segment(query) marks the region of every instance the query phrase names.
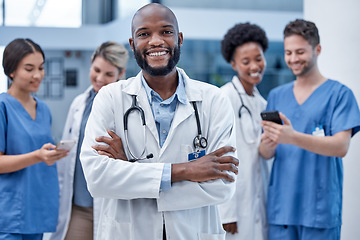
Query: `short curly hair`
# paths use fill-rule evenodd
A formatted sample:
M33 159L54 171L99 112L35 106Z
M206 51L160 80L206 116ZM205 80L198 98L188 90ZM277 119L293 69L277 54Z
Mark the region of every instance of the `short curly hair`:
M313 22L302 19L296 19L295 21L291 21L291 22L287 24L284 30L284 39L289 36L296 35L302 36L305 40L307 40L310 45L314 48L320 43L320 38L318 30L316 26Z
M225 60L230 63L233 58L234 53L236 48L246 43L253 42L259 44L264 52L268 49L268 39L265 32L262 28L255 24L251 24L247 22L248 23L243 23L237 24L233 27L225 34L224 38L221 42L221 48L222 54Z

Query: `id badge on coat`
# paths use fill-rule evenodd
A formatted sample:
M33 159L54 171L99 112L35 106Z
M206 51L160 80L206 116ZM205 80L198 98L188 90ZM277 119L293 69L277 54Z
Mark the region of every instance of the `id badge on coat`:
M189 154L188 155L188 161L192 161L202 157L205 156L205 150L203 150L199 151L201 150L193 152Z

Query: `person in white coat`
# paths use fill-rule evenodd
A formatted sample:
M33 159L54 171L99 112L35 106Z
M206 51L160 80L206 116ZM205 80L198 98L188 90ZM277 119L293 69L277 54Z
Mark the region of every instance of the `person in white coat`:
M238 162L234 154L236 142L234 112L226 110L231 106L230 101L217 87L190 79L181 68L176 68L184 35L179 31L176 17L170 9L160 4L153 3L144 6L136 12L132 20L132 37L129 42L141 71L136 77L108 85L101 89L95 99L85 132L85 136L80 157L90 193L96 198L103 198L97 237L104 240L109 239L137 240L142 239L160 240L165 239L189 240L196 239L225 239L225 232L222 227L217 205L231 198L234 193ZM111 152L108 145L98 145L95 139L99 136L110 137L118 135L120 144L114 148L120 149L120 157L111 158L94 150ZM110 135L106 134L108 130L114 131Z
M229 97L236 116L237 148L237 155L240 167L236 185L236 191L232 199L220 206L221 217L224 224L224 228L227 232L227 240L233 239L240 240L263 240L267 239L267 228L265 203L266 197L265 191L268 172L268 166L265 160L261 159L258 150L261 137L261 122L260 113L266 108L266 102L255 86L260 83L263 77L266 66L266 62L264 54L268 47L268 40L264 31L258 25L247 23L240 23L229 29L221 43L222 53L225 60L231 64L237 74L231 81L220 88Z
M128 52L123 45L113 41L109 41L101 44L94 52L91 59L91 65L89 74L92 85L83 93L76 97L73 101L69 110L63 133L62 139L73 139L77 140L77 148L75 147L70 151L69 155L58 163L58 170L60 189L60 209L56 233L51 234L50 239L53 240L74 239L79 240L91 240L96 229L100 207L101 199L93 199L88 191L79 158L80 150L83 139L85 126L90 112L94 97L103 86L121 79L124 75L128 59Z

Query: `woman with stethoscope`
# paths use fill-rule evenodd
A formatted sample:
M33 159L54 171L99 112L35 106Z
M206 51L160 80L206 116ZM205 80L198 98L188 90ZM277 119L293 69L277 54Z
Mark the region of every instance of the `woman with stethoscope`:
M261 135L261 123L260 112L264 110L266 106L266 102L255 86L261 82L266 66L266 62L264 54L268 46L268 41L265 33L261 28L256 25L246 23L236 25L227 32L222 42L222 53L225 60L231 64L237 75L233 77L232 81L226 84L221 88L226 95L230 98L237 121L237 150L239 162L239 172L236 191L233 198L228 202L220 206L220 210L224 229L227 231L226 239L249 240L247 239L258 240L267 239L267 230L265 202L266 176L268 171L266 167L267 165L260 157L258 151Z

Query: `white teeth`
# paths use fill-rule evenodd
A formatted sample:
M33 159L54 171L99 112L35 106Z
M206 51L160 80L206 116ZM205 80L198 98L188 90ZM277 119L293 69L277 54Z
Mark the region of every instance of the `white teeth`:
M162 52L157 52L149 53L149 56L161 56L166 54L166 52L164 51Z
M251 78L252 77L256 77L261 75L260 72L256 72L258 73L250 73Z

